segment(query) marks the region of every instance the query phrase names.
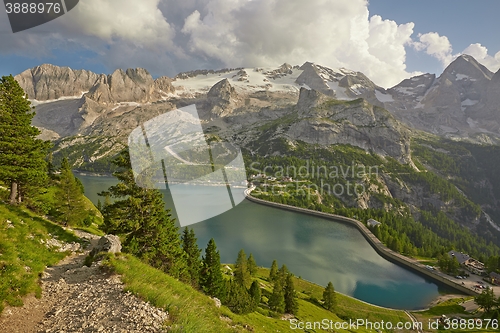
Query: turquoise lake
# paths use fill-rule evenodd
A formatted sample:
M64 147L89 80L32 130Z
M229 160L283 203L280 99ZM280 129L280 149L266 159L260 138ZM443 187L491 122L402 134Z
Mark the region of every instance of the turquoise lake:
M324 286L330 281L334 284L335 290L373 304L398 309L419 309L424 308L441 293L451 292L450 290L387 260L378 255L357 229L352 226L316 217L266 206L245 200L236 207L224 213L199 223L191 225L196 234L200 248L205 248L210 238L214 238L221 255L221 262L233 264L239 250L243 248L247 254L253 253L258 265L269 267L275 258L279 265L285 264L295 275ZM97 202L97 193L116 183L116 179L109 177L98 177L77 175L85 187L86 194L93 202ZM210 187L186 186L184 196L191 196L195 190L198 198L192 206L193 211L199 210L203 203L199 198L205 195L210 197ZM165 190L164 195L167 208L173 208L173 203L169 192ZM172 215L177 216L173 210Z

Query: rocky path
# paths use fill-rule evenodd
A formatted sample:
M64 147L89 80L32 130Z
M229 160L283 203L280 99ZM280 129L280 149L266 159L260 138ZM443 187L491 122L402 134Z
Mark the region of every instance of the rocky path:
M164 322L169 317L167 313L144 302L128 292L124 292L119 276L109 274L96 262L91 267L83 266L84 260L89 250L67 257L55 266L46 269L41 279L42 287L42 299L37 299L32 296L26 298L23 307L7 307L0 317L0 332L25 333L46 333L53 332L61 333L94 332L112 333L119 332L166 332ZM86 233L78 232L78 236L88 238L93 246L97 242L96 237Z

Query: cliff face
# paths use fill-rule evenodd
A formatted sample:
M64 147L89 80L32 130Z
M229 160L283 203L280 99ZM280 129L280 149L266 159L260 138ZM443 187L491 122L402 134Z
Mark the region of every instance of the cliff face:
M161 77L155 80L145 69L138 69L116 70L111 75L97 74L84 70L74 70L70 68L45 64L25 71L15 77L36 107L36 115L32 123L42 130L42 138L49 140L54 140L70 136L86 134L96 129L91 126L101 127L108 120L139 105L157 102L166 100L175 90L171 83L171 79L167 77ZM101 128L97 131L105 135L110 134ZM119 129L122 125L114 123ZM113 126L104 125L108 128Z
M74 70L68 67L61 67L45 64L25 71L14 77L28 94L28 98L41 102L45 102L60 99L80 98L84 95L99 103L137 102L141 103L158 101L175 90L171 84L171 79L164 77L153 80L152 76L144 69L128 69L124 72L121 68L116 70L110 75L98 74L84 70Z
M238 95L234 87L232 87L227 79L224 79L217 83L208 91L207 96L209 112L213 117L222 117L230 115L235 108L238 102Z
M128 69L124 71L120 69L114 71L111 75L102 77L99 80L90 90L86 97L100 103L110 103L131 102L144 103L159 100L159 92L157 92L153 78L145 69Z
M287 133L289 137L309 143L322 145L341 144L348 144L372 151L382 155L388 155L404 163L411 163L410 148L410 131L400 123L387 111L379 107L374 106L362 99L349 102L340 102L313 90L301 89L299 100L297 105L299 120L291 126Z
M439 77L427 74L405 80L389 90L394 101L385 103L385 107L401 121L408 124L412 127L457 140L468 140L486 143L500 143L500 112L498 96L500 92L500 85L498 81L498 72L496 76L470 56L462 55L450 64Z
M58 99L62 97L75 96L81 96L83 93L88 92L98 79L103 77L103 75L99 75L89 71L83 70L73 70L68 67L61 67L45 64L25 71L14 77L20 84L28 95L28 98L43 101Z

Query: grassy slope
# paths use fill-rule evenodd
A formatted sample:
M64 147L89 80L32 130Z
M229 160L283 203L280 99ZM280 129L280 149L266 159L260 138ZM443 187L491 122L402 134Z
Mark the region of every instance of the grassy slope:
M166 323L173 328L171 332L195 332L199 333L226 332L235 332L228 325L219 318L220 312L215 306L214 302L208 297L192 288L188 285L178 281L166 274L143 263L133 256L123 254L116 257L109 256L109 264L117 273L122 275L122 279L126 286L125 290L128 290L157 307L165 309L169 312L171 322Z
M22 296L33 292L40 297L41 290L38 284L38 278L46 266L54 265L68 254L56 252L47 248L41 241L49 239L52 235L61 241L70 242L79 241L76 237L55 224L39 217L25 209L17 207L12 207L0 202L0 312L6 304L18 306L22 304Z
M213 301L205 295L159 271L144 264L137 259L129 255L121 255L116 257L109 256L109 264L122 278L128 290L156 306L167 310L174 318L167 324L173 327L172 332L244 332L250 330L254 332L282 332L291 331L289 321L268 317L268 312L262 304L256 312L244 315L236 315L223 305L220 309L216 308ZM385 309L366 304L342 295L337 295L338 303L336 314L328 311L317 305L309 300L311 296L318 299L322 297L323 287L295 278L295 285L299 295L299 312L296 317L302 321L320 321L326 318L334 321L346 321L350 318L354 319L363 318L373 321L391 321L395 323L399 321L405 322L410 319L401 311ZM260 268L257 277L266 290L272 289L267 281L268 269ZM368 332L368 330L359 330L356 332ZM324 330L316 330L317 333ZM342 330L338 332L346 332Z

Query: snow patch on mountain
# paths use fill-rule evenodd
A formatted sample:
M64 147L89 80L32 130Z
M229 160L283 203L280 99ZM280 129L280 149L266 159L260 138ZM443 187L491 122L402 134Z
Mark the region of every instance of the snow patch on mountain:
M397 88L392 88L396 91L403 94L408 95L414 95L414 93L413 91L414 87L395 87Z
M361 89L364 87L360 84L356 84L352 85L349 89L354 93L357 95L363 94L362 93Z
M462 111L466 111L465 110L468 106L472 106L478 103L480 101L476 100L467 99L461 102L461 107Z
M375 95L378 100L383 103L388 102L394 102L392 95L383 93L378 90L375 90Z
M43 104L51 103L66 100L75 100L80 99L82 98L84 94L88 93L88 91L84 91L86 92L81 92L81 94L80 95L70 96L63 96L59 98L55 99L47 100L40 101L35 99L29 99L32 105L35 106Z
M346 94L346 90L344 88L340 87L339 86L339 82L327 82L328 87L333 91L335 92L336 98L338 100L352 100L354 99L350 97Z
M471 79L470 78L470 76L463 74L456 74L455 76L457 80Z
M176 89L177 95L191 94L191 95L207 93L213 85L226 78L234 88L239 92L246 92L250 93L265 90L271 91L294 92L299 92L300 86L294 82L303 71L296 68L289 70L289 73L280 73L276 74L276 69L270 68L243 68L245 69L231 71L223 73L204 74L186 78L177 78L171 83Z

